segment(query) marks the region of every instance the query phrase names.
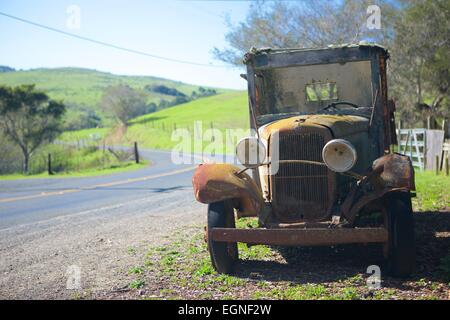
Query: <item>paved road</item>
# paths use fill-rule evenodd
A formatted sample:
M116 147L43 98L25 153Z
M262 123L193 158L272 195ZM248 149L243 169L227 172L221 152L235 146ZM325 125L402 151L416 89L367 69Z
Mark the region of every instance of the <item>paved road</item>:
M142 150L142 157L151 160L151 166L137 171L119 173L114 175L80 178L61 178L0 181L0 298L72 298L74 290L67 290L68 270L74 266L82 271L82 288L75 293L82 294L106 291L126 286L130 280L127 274L128 268L144 260L138 254L144 254L148 247L164 243L172 232L194 224L201 225L205 220L204 206L194 201L191 182L195 164L173 165L169 152ZM138 253L131 255L127 252L131 246Z
M140 155L151 161L151 166L137 171L125 172L111 175L80 178L60 178L13 180L0 181L0 230L14 226L31 223L64 216L83 211L100 208L143 198L149 198L160 193L172 193L178 190L192 190L191 179L195 165L176 165L172 163L169 152L161 151L143 150Z

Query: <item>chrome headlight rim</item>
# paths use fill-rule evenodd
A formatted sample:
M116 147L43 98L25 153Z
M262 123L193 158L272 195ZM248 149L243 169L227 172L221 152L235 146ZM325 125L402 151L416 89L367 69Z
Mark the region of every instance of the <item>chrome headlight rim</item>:
M355 165L358 159L356 149L350 141L343 139L333 139L326 143L322 150L322 157L323 161L329 169L333 171L338 173L342 173L350 171ZM344 153L347 158L338 159L336 156L344 156ZM333 156L335 157L333 160Z
M242 165L248 168L260 166L264 163L267 156L267 147L265 143L260 139L253 137L249 137L245 137L239 140L236 146L236 150L235 151L237 159ZM251 161L255 159L257 161Z

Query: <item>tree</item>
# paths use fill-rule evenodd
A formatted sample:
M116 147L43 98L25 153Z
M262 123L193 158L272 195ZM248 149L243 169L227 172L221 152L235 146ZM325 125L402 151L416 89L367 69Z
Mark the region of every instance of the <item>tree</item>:
M7 72L14 72L15 70L15 69L8 66L4 66L0 65L0 73L2 72L6 73Z
M28 174L29 164L29 159L39 146L46 142L52 141L61 131L62 117L65 112L65 107L63 103L52 100L44 93L36 90L34 85L24 85L13 88L2 86L0 88L0 128L6 137L16 144L22 152L23 156L23 172Z
M227 22L230 30L225 36L230 47L223 49L214 48L213 53L220 60L236 65L242 65L243 54L253 47L292 48L322 47L332 44L356 43L362 40L368 40L386 44L392 36L391 21L395 7L387 1L359 0L331 1L321 0L290 3L286 2L272 2L258 1L252 3L245 21L237 25ZM367 24L368 15L367 11L368 5L377 4L381 9L383 19L381 29L368 29Z
M272 2L258 1L252 3L245 21L235 25L228 22L230 30L225 36L229 47L222 49L214 48L213 52L218 59L234 65L242 65L243 55L252 47L292 48L323 47L329 44L356 43L362 40L379 43L389 49L391 58L388 67L390 95L396 98L400 118L410 125L416 125L419 120L434 123L433 119L441 117L450 118L449 96L450 66L450 2L446 0L382 0L378 1L354 0L332 1L318 0L316 1L284 2ZM367 12L368 6L376 4L381 10L381 29L368 29L367 24L369 16Z
M121 124L126 126L129 120L135 117L145 114L146 110L146 96L142 93L135 90L129 86L124 84L120 84L115 86L111 86L105 89L100 104L101 108L106 112L112 114Z
M0 174L7 174L16 172L20 172L22 169L22 163L17 161L17 160L22 158L22 154L19 148L8 138L4 135L2 131L0 131L0 144L1 148L0 157Z
M183 97L187 96L183 93L174 88L170 88L164 85L153 85L155 86L146 85L144 88L146 91L160 93L166 95L178 97L178 96Z
M96 112L90 108L72 103L69 104L66 104L67 109L71 111L65 116L64 126L63 129L66 130L76 130L100 127L102 120Z
M413 125L420 120L424 121L420 125L427 126L427 121L432 127L437 117L450 117L449 99L450 87L450 39L449 35L450 25L450 2L446 0L414 0L409 2L395 23L395 33L397 41L392 42L391 80L393 92L403 107L401 116L409 125Z

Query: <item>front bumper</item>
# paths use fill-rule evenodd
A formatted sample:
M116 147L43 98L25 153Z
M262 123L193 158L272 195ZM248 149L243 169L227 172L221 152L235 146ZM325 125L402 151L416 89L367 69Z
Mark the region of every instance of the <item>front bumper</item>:
M342 244L369 243L387 243L388 239L388 231L382 227L376 228L320 228L298 229L245 229L223 228L212 228L209 235L213 241L222 242L239 242L251 244L291 246L322 246Z

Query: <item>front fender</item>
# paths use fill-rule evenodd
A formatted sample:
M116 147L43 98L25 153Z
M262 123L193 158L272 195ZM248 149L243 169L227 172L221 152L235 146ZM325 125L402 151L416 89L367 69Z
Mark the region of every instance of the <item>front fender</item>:
M256 216L260 213L264 206L264 200L261 191L252 178L247 173L242 173L238 174L240 170L238 167L228 164L202 164L196 170L192 179L195 197L199 202L207 204L235 198L238 202L237 208L241 216Z
M341 212L347 219L351 223L353 223L359 211L369 203L382 197L389 192L400 191L408 192L415 189L414 170L410 158L404 155L393 153L382 156L375 160L372 166L367 173L352 189L344 201L341 208Z

